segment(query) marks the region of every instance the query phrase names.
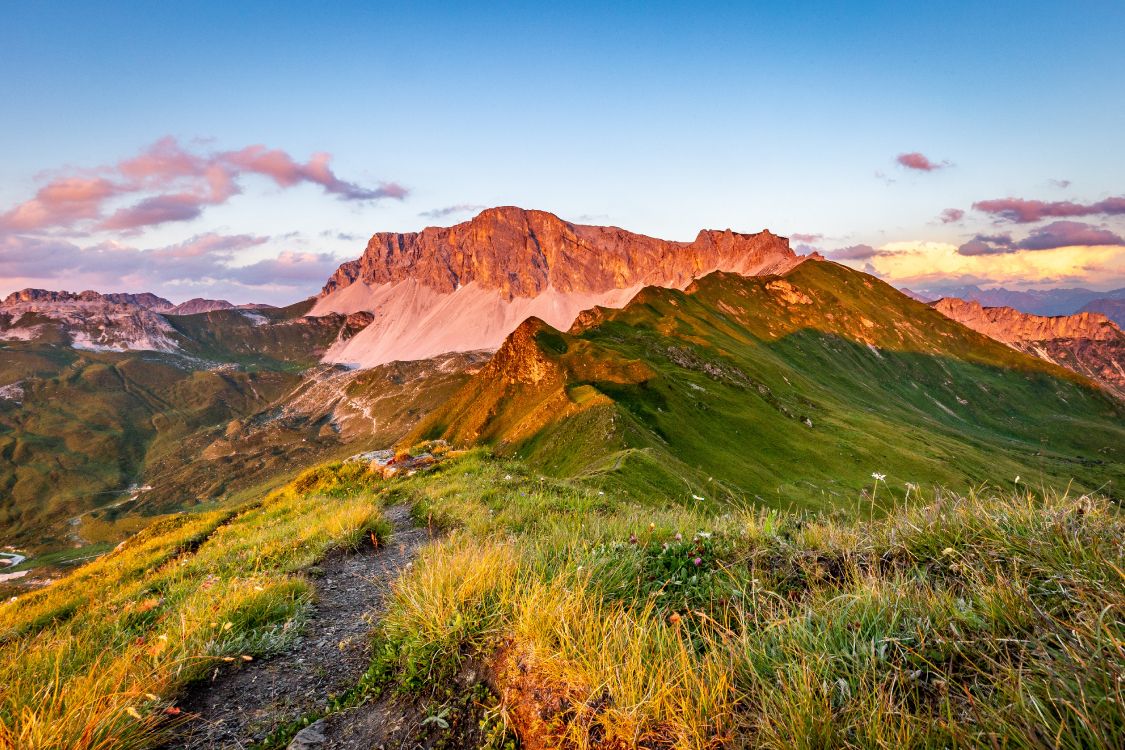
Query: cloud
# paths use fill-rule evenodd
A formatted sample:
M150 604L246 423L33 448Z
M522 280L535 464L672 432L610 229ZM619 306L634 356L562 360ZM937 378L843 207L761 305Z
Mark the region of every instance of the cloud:
M67 177L54 180L38 190L34 198L20 204L0 215L0 230L19 231L32 231L51 226L68 226L78 221L97 218L104 202L120 193L120 188L109 180L102 178Z
M1010 253L1018 251L1009 235L977 235L971 240L958 247L957 253L964 256L971 256L992 255Z
M897 254L895 251L878 250L867 244L859 244L828 252L825 256L833 260L850 260L854 261L867 260L877 257L884 257Z
M264 176L283 189L303 184L317 185L327 193L345 201L368 201L405 198L409 190L394 182L384 182L376 187L366 187L340 179L332 170L328 153L316 153L302 164L283 151L255 144L235 151L196 152L182 146L173 136L162 138L133 157L86 172L59 176L42 186L32 198L0 214L0 232L43 232L89 224L92 229L134 231L143 227L198 218L206 207L222 204L242 191L238 180L247 175ZM132 197L136 202L114 208L111 204Z
M957 208L948 208L943 210L939 216L939 220L944 224L955 223L959 221L964 217L965 211Z
M329 253L310 253L285 250L275 256L244 264L245 254L268 243L270 238L253 235L222 235L208 232L175 244L143 249L114 242L105 242L83 248L65 240L15 235L0 235L0 280L7 288L0 291L4 293L26 286L111 291L151 291L173 299L197 296L217 296L244 301L288 303L316 292L340 262Z
M938 163L932 161L920 152L900 153L895 160L900 166L908 169L927 172L935 171L950 166L949 161L945 161Z
M1057 221L1033 230L1017 245L1022 250L1045 250L1064 247L1125 245L1125 240L1114 232L1089 225L1081 222L1067 221Z
M109 230L133 230L143 227L178 221L189 221L200 216L207 202L194 195L182 193L178 194L153 196L128 207L119 209L96 226L100 229Z
M1047 201L1012 198L985 200L973 204L974 209L1014 223L1032 223L1047 218L1068 218L1098 215L1125 215L1125 196L1119 196L1088 204L1077 203L1070 201Z
M804 243L814 243L820 241L825 237L821 234L792 233L789 237L791 240Z
M470 204L458 204L454 205L433 209L419 213L420 217L438 220L454 215L480 212L487 207L482 205Z
M932 241L907 241L885 243L880 249L897 253L871 261L894 284L917 289L932 287L945 280L961 279L962 283L1015 284L1034 284L1047 285L1065 283L1102 289L1125 286L1125 245L1068 246L1034 251L1007 251L1005 245L1016 246L1021 239L999 234L980 236L980 241L996 252L962 252L958 245Z
M1033 230L1021 241L1017 242L1007 233L992 235L978 235L957 249L958 254L966 256L1007 254L1022 251L1039 251L1075 247L1116 246L1125 246L1125 239L1111 231L1095 227L1081 222L1067 221L1057 221Z
M1064 189L1068 188L1072 183L1070 180L1062 179L1051 179L1049 181L1052 186L1057 188Z

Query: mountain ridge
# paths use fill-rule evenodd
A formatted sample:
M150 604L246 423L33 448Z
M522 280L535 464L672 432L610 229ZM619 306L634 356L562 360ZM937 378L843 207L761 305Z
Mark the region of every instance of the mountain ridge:
M813 256L795 255L787 239L766 231L750 234L704 229L690 242L662 240L616 228L572 224L548 212L509 207L489 208L467 222L444 228L432 227L413 233L379 233L373 236L361 258L344 263L328 281L310 314L372 312L373 325L326 355L325 362L369 367L397 359L422 359L450 351L496 349L524 319L538 317L555 327L568 328L581 311L597 306L620 307L647 285L683 288L702 275L718 269L744 274L780 273Z

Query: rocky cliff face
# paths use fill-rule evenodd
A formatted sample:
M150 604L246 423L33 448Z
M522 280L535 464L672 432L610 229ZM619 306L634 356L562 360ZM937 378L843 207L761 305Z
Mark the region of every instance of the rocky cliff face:
M439 293L451 293L470 283L499 291L504 298L535 297L550 288L562 293L603 291L650 284L681 287L700 276L717 269L758 274L764 269L788 268L796 257L786 239L765 231L755 234L702 230L691 243L660 240L617 228L571 224L548 212L502 207L485 210L472 220L452 227L432 227L416 233L375 233L361 258L342 265L324 287L324 296L358 281L375 284L414 280Z
M502 207L487 210L468 222L445 228L432 227L416 233L380 233L373 236L361 258L342 265L327 283L312 314L347 313L366 309L374 314L374 323L347 345L332 350L325 361L370 366L399 359L423 359L446 352L497 348L522 321L535 315L554 327L566 330L581 311L596 305L620 307L644 286L685 288L691 281L717 269L749 275L785 272L803 260L790 249L788 240L766 231L755 234L704 230L691 242L665 241L616 228L573 224L547 212Z
M1024 313L1009 307L983 307L980 303L953 298L944 298L931 304L936 310L970 328L1021 351L1038 356L1091 378L1125 399L1125 333L1105 315L1091 312L1082 312L1071 315L1046 317Z

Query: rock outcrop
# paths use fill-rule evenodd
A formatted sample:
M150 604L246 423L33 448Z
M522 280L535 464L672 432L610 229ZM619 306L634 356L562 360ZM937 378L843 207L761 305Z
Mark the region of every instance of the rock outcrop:
M788 240L766 231L750 234L704 229L690 242L665 241L616 228L573 224L547 212L500 206L483 212L470 221L446 228L432 227L413 233L380 233L373 236L361 258L343 264L329 280L311 314L348 313L365 310L374 314L373 324L346 344L331 350L324 361L367 367L399 359L423 359L446 352L496 349L523 320L536 316L555 328L568 329L580 312L594 306L621 307L644 286L685 288L691 281L718 269L748 275L786 272L804 259L790 249Z
M10 307L24 303L65 303L84 302L132 305L160 312L168 311L175 306L168 300L151 293L130 294L126 293L112 293L104 294L89 290L76 293L65 291L53 291L41 289L27 288L10 294L0 303L0 307Z
M1034 355L1089 377L1125 399L1125 333L1104 314L1085 312L1062 316L1041 316L1024 313L1009 307L984 307L978 302L944 297L931 304L936 310L970 328L1021 351Z

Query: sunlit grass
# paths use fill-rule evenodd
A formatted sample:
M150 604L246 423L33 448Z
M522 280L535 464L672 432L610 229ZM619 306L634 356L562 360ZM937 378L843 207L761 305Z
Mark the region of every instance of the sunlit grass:
M522 472L515 462L494 462L475 454L443 466L438 474L399 483L394 491L413 499L420 515L460 529L402 580L381 636L408 688L425 693L470 660L485 660L511 722L552 747L886 747L1116 747L1125 731L1125 522L1116 506L1100 498L990 489L928 501L915 493L877 520L855 521L819 515L748 509L717 515L672 507L661 510Z
M181 515L162 520L108 555L80 569L49 588L23 596L0 607L0 747L27 750L151 747L176 714L173 698L187 682L206 676L226 662L248 660L286 648L297 634L311 597L310 585L296 573L335 548L358 546L367 535L386 532L361 468L337 465L306 473L289 486L250 506L198 515Z

